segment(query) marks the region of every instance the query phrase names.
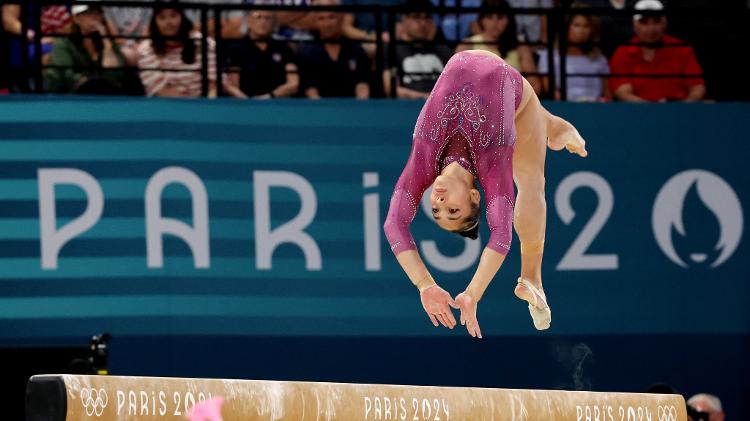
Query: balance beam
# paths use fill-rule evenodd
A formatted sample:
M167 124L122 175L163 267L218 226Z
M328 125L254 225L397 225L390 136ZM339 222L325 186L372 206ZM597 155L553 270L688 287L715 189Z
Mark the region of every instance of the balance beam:
M392 420L413 421L490 420L639 421L687 421L685 402L679 395L473 388L295 382L242 380L66 375L43 375L32 377L28 382L26 394L26 421L56 421L91 420L112 421L135 420L187 420L186 414L195 403L222 396L224 402L221 411L224 420Z

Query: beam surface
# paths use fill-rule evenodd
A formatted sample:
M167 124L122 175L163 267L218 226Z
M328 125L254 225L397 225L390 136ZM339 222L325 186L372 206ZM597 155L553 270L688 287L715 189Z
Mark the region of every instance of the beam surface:
M472 388L267 381L247 380L65 375L32 376L27 387L27 421L61 421L84 420L118 421L131 420L187 420L186 414L195 403L221 396L224 401L221 412L224 420L340 420L344 421L369 420L435 421L468 420L522 421L526 420L603 421L687 421L684 399L678 395Z

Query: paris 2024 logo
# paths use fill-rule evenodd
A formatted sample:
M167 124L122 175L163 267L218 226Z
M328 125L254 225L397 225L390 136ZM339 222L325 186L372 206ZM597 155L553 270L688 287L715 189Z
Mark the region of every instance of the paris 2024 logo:
M710 171L691 169L680 173L669 179L659 192L654 203L652 218L652 227L657 243L666 256L674 263L685 268L699 266L715 268L727 261L736 250L741 240L743 229L743 214L741 204L734 190L720 177ZM712 230L719 235L704 235L698 236L699 251L689 247L676 247L678 241L685 242L688 237L697 238L689 235L697 228L704 231L711 231L711 226L717 226ZM686 218L690 218L691 222L686 224ZM718 238L715 242L711 237ZM703 207L698 206L702 201Z

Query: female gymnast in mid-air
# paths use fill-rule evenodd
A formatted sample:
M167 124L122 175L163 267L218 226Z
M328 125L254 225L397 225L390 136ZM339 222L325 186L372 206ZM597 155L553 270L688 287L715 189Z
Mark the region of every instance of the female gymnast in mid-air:
M477 304L509 252L513 224L521 243L522 268L514 294L527 303L535 327L540 330L547 329L551 322L551 312L542 286L541 267L545 236L546 214L544 164L547 147L556 150L566 149L583 157L587 155L584 141L571 124L545 110L528 82L515 70L494 54L477 49L456 53L448 62L422 109L415 126L410 156L393 192L384 230L396 258L413 284L419 289L422 305L433 324L453 328L457 324L450 307L461 310L460 320L472 337L483 337L476 317ZM433 220L443 229L474 239L478 237L480 192L474 187L477 179L485 193L486 215L490 236L475 273L467 288L454 299L437 284L421 260L409 228L425 190L432 184L430 199ZM518 199L514 200L513 180L518 188Z

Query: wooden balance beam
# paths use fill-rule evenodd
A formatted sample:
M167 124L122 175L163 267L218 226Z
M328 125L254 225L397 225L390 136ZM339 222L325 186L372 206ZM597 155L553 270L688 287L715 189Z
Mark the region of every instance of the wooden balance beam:
M647 421L687 421L685 400L678 395L472 388L267 381L239 380L66 375L33 376L28 382L26 396L26 421L131 420L187 420L187 412L197 403L217 397L224 398L221 412L224 421L237 420L385 420L418 421L484 420Z

